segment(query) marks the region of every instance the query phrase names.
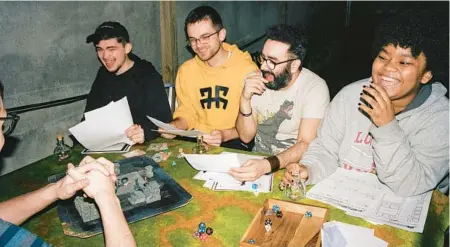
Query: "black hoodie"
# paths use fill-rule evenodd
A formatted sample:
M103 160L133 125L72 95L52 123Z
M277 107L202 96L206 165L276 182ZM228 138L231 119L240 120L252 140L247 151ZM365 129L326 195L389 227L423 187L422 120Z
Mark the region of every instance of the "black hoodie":
M129 58L134 61L134 65L127 71L119 75L110 72L103 66L100 67L87 99L85 111L86 112L102 107L113 101L119 100L126 96L128 101L134 123L142 126L145 134L145 140L149 141L159 136L158 132L151 131L158 128L146 117L147 115L167 123L172 121L172 116L169 105L167 96L161 76L150 62L141 59L130 52Z

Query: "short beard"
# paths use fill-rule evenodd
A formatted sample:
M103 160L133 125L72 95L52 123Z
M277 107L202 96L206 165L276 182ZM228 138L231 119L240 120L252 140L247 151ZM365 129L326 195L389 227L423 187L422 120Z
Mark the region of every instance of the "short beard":
M199 56L197 55L200 60L203 60L201 61L206 62L213 58L220 50L222 46L222 43L220 43L220 44L216 51L209 57L205 59L203 59Z
M273 90L277 91L281 89L286 87L292 78L292 76L288 68L290 68L290 66L286 66L285 70L280 74L277 76L271 71L262 71L264 77L265 74L269 74L273 75L274 79L274 81L271 81L265 84L267 88Z

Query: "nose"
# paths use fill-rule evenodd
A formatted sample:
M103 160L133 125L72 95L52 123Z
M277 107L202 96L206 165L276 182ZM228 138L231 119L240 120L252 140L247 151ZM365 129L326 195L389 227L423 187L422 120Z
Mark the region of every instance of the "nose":
M267 60L263 60L261 63L260 68L262 70L267 70L265 71L270 70L267 65Z
M391 59L384 65L384 69L389 72L392 72L397 70L397 68L393 60Z

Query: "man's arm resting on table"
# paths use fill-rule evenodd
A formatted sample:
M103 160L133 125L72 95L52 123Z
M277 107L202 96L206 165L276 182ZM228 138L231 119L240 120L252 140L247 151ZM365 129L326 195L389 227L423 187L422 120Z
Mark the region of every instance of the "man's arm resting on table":
M299 129L297 143L292 146L284 151L278 154L277 156L280 161L280 169L285 167L289 164L295 162L299 162L303 154L307 149L310 143L315 139L317 135L317 131L321 121L321 119L310 118L302 119Z
M243 141L247 143L249 142L255 137L257 129L257 119L256 114L252 112L251 101L251 100L246 99L243 97L241 97L240 102L240 112L236 121L236 130L239 138ZM242 114L252 114L249 116L245 116Z
M0 203L0 218L6 221L19 225L33 215L42 210L52 203L58 199L57 195L55 191L55 183L46 186L35 191L24 194L16 197L4 202Z
M109 194L104 194L95 198L96 203L99 207L103 226L105 235L105 242L107 247L115 246L120 247L118 246L131 247L137 245L126 220L124 216L118 199L115 195Z

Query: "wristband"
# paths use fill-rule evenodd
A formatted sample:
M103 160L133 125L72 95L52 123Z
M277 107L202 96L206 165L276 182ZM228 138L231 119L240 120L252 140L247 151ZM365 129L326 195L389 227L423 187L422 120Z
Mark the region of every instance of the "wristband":
M280 166L280 162L278 157L276 156L271 156L264 158L269 161L271 168L271 169L270 173L266 173L268 174L273 173L279 170Z
M252 115L252 111L251 109L250 113L246 114L242 112L239 110L240 114L245 117L248 117Z

